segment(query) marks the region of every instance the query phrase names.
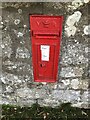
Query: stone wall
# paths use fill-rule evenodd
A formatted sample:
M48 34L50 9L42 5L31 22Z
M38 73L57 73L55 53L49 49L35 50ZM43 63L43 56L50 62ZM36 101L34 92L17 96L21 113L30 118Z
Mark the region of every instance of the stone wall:
M59 105L62 103L71 102L73 106L82 107L86 108L89 107L89 82L90 78L89 73L90 75L89 64L89 51L88 47L90 39L90 14L89 16L90 10L90 4L89 0L84 0L84 3L80 0L77 2L75 0L72 2L65 3L57 2L58 3L53 2L35 3L2 3L2 6L0 6L0 9L2 9L2 16L0 16L0 29L2 29L2 42L0 46L1 46L2 50L2 55L0 64L2 64L2 73L0 77L2 84L2 101L0 101L0 104L11 104L22 105L20 106L26 105L30 106L34 103L37 102L42 106L50 106L54 107ZM64 17L61 48L59 64L58 73L58 81L55 83L35 83L33 80L32 56L31 49L30 29L29 27L29 14L35 14L58 15L63 15Z

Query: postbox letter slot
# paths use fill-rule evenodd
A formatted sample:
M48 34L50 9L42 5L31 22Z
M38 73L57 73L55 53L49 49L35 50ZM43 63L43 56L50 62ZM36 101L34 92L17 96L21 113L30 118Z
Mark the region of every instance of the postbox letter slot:
M47 38L45 39L50 38L57 38L57 36L45 36L41 35L43 36L36 35L35 37L38 38Z
M39 31L41 32L31 32L33 33L33 37L34 36L37 38L55 38L60 36L60 32L55 32L57 31L53 32L54 31L50 32L43 32Z

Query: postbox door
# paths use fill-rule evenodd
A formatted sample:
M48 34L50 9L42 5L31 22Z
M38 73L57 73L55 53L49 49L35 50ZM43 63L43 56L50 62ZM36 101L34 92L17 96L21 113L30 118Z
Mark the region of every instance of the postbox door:
M54 65L54 61L55 47L54 45L47 45L41 44L43 45L37 45L37 70L38 68L37 72L37 76L38 78L36 79L45 79L43 80L49 79L53 79Z

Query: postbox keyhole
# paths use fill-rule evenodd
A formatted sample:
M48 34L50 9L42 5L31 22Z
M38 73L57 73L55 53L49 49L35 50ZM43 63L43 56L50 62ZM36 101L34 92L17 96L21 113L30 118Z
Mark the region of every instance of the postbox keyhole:
M40 67L42 67L42 64L40 64Z
M45 67L45 63L41 63L40 66L41 67Z

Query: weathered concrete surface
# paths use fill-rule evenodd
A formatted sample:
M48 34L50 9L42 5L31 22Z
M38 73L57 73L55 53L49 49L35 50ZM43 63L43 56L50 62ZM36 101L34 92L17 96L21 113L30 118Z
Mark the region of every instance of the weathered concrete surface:
M80 2L78 3L74 1L75 2L65 3L3 3L3 4L0 8L1 10L2 8L2 16L0 16L0 29L2 29L2 42L0 46L1 46L2 50L2 73L0 77L1 77L2 87L2 103L0 100L0 103L11 104L23 105L27 105L29 106L37 101L42 107L43 105L47 106L49 105L54 107L59 105L62 103L67 102L71 102L73 106L82 107L86 108L89 107L89 95L90 97L89 88L90 73L89 66L89 52L90 52L88 48L90 40L90 14L89 16L90 8L90 2ZM62 39L60 57L59 67L58 74L58 81L55 83L35 83L33 80L32 56L31 49L31 43L29 27L29 14L38 14L59 15L63 15L64 17Z

